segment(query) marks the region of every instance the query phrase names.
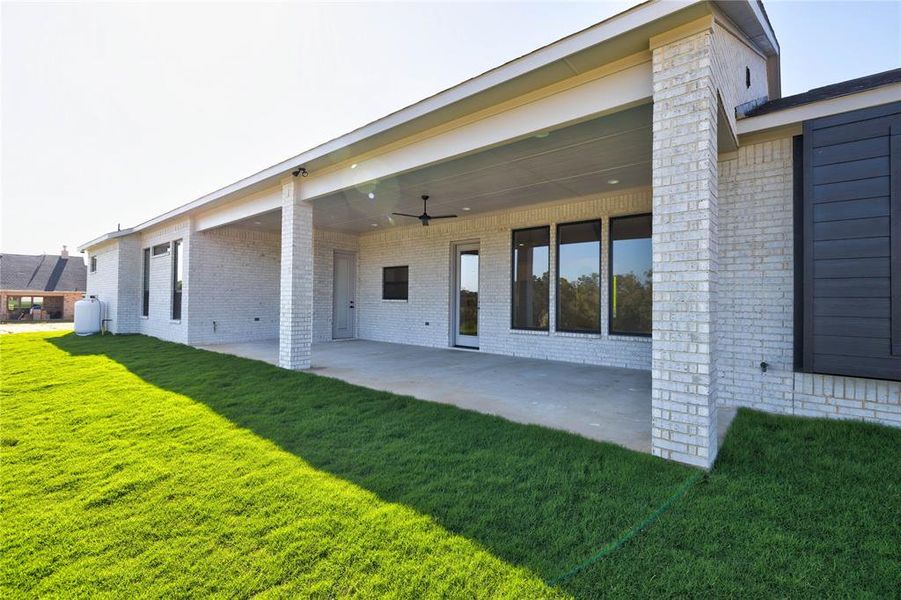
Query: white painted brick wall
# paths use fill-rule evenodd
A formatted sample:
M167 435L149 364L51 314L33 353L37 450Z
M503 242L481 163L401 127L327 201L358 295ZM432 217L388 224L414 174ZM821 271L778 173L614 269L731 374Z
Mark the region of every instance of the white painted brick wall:
M793 230L792 139L784 138L741 146L737 152L721 158L719 165L720 204L720 284L717 310L719 402L729 406L746 406L770 412L811 416L857 419L899 426L901 422L901 382L895 382L793 372L793 277ZM769 365L766 373L762 373L759 366L764 360Z
M646 189L632 192L586 198L563 203L559 202L442 223L434 222L427 228L417 224L363 234L359 240L357 305L358 311L359 338L446 348L451 342L450 310L452 251L454 243L476 241L480 243L480 348L482 352L643 369L650 368L650 339L607 335L607 232L609 217L650 212L650 193ZM524 332L511 329L511 259L512 229L551 225L551 281L555 278L555 224L603 218L604 228L602 244L602 334L559 333L554 331L555 286L551 286L550 332ZM409 265L409 301L382 301L382 267Z
M282 214L280 280L279 359L279 366L291 369L305 369L310 367L313 330L313 291L314 269L313 242L313 206L299 198L299 182L293 178L287 178L282 181Z
M206 344L277 339L279 334L280 233L261 232L231 227L225 227L196 233L191 236L190 260L188 264L191 299L188 321L190 344Z
M652 391L652 452L661 457L706 467L712 465L717 449L716 410L716 353L713 304L717 288L717 118L718 108L712 63L713 47L711 30L707 30L653 49L654 100L652 181L653 185L653 235L654 255Z
M126 333L119 328L118 309L119 255L119 242L114 240L105 243L91 249L86 255L88 266L86 285L86 296L95 296L105 304L105 318L109 319L108 328L113 333ZM96 271L91 273L90 266L92 257L96 259Z
M141 233L139 245L126 254L131 257L135 257L133 266L123 270L128 280L136 291L131 301L121 303L134 312L138 324L137 331L143 334L180 343L188 343L187 317L190 301L190 283L187 266L190 260L191 236L191 225L187 218ZM172 320L172 283L173 259L171 251L172 243L179 239L184 240L181 249L184 267L183 272L182 320ZM150 290L149 313L147 317L141 316L142 262L142 250L163 243L170 243L170 253L154 257L151 250L150 267Z

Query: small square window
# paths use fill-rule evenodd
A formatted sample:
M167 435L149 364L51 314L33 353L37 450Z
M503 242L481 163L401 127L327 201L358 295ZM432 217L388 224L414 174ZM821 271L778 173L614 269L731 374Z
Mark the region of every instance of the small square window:
M383 267L383 293L382 298L385 300L408 300L408 266L396 266L394 267Z
M159 244L153 247L152 252L153 256L157 256L164 255L168 253L170 248L170 244L168 243Z

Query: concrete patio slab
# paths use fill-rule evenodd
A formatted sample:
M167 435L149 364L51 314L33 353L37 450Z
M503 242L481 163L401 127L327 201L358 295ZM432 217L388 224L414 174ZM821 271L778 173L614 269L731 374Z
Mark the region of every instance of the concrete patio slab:
M594 440L611 442L637 451L651 452L651 374L646 371L503 356L463 350L433 348L359 340L313 344L312 373L333 377L350 383L499 416L516 422L539 425L572 432ZM197 346L202 349L231 354L277 364L278 340L258 342ZM718 433L721 441L735 414L735 409L720 408Z

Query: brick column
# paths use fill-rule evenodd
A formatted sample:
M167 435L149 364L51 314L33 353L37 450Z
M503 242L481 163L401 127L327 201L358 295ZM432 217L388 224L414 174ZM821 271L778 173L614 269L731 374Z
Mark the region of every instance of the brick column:
M310 367L311 355L313 299L313 221L312 205L299 198L299 183L295 177L282 180L282 206L280 284L279 366L290 369L306 369Z
M709 29L653 48L653 158L652 162L653 208L653 341L652 364L652 450L655 455L703 467L712 466L717 450L714 320L717 265L717 97L713 75L712 36Z

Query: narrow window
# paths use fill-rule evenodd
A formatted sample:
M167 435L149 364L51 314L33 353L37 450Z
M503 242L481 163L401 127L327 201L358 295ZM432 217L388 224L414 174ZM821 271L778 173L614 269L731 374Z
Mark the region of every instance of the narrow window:
M385 300L408 300L408 266L396 266L394 267L383 267L383 293L382 298Z
M512 329L548 330L549 323L549 226L512 231Z
M167 242L166 243L160 244L153 246L153 250L152 252L153 256L157 256L164 255L168 253L171 245Z
M145 248L143 252L142 283L142 316L146 317L149 316L149 305L150 283L150 248Z
M611 219L610 224L611 253L610 262L610 324L609 329L611 334L647 336L651 334L652 296L652 266L651 215L639 215Z
M751 86L751 72L749 67L746 67L746 88L750 88Z
M97 268L97 260L96 256L91 256L90 259L90 272L96 272Z
M557 225L557 317L556 330L561 331L600 333L600 276L601 244L601 220Z
M181 248L183 243L180 239L172 243L172 310L171 319L176 320L181 319L182 296L183 280L183 264Z

